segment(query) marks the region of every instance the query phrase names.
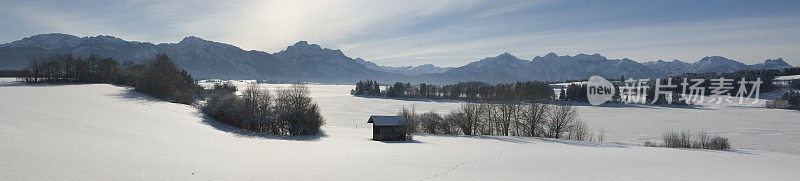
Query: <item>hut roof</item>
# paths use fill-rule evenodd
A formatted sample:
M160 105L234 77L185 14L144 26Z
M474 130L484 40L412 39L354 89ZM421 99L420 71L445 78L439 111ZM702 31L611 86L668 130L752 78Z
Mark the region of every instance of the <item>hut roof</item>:
M406 124L406 120L404 117L400 116L371 116L368 121L367 123L374 123L375 126L397 126L404 125Z

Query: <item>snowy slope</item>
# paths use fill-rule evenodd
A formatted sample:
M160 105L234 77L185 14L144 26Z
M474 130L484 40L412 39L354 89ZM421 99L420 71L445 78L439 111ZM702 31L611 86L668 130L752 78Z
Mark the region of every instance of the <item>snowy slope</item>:
M370 141L371 129L333 126L334 123L365 122L366 117L346 117L351 112L321 105L328 122L323 136L288 137L269 137L238 132L201 115L193 107L154 100L123 87L96 84L80 85L25 85L4 83L0 88L0 164L0 174L6 180L515 180L535 178L545 180L790 180L800 177L800 156L760 151L709 151L584 143L542 139L493 136L452 136L418 135L414 143L396 143ZM314 98L322 103L325 97L338 97L336 91L321 93L312 87Z

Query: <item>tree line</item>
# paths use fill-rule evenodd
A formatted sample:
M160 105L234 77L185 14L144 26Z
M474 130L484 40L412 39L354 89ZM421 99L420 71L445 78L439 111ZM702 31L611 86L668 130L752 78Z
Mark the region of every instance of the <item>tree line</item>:
M398 114L408 121L407 131L437 134L485 135L540 137L589 141L603 141L605 135L602 131L597 134L588 128L585 122L581 121L578 116L577 108L564 102L556 104L547 104L536 101L528 103L517 102L503 102L463 103L460 108L444 115L432 111L418 114L415 109L402 108Z
M484 101L506 99L522 99L526 100L547 99L552 99L555 95L552 88L548 82L534 81L510 83L511 84L490 84L482 82L461 82L456 84L440 86L423 83L417 85L413 85L406 83L397 82L387 87L386 90L380 90L380 86L374 81L367 80L357 83L356 88L351 91L351 94L356 95L380 96L394 98L410 98L433 99L470 100L471 101Z
M104 58L93 54L86 58L74 57L70 55L56 55L41 59L31 59L28 68L19 72L20 79L29 83L104 83L134 87L138 91L167 101L191 105L197 98L202 98L203 90L187 72L178 68L166 54L159 54L141 64L127 61L120 64L112 58Z
M351 94L354 95L362 95L373 96L377 96L381 95L380 88L379 84L375 81L371 80L367 80L365 81L359 81L356 85L355 89L351 90Z
M104 58L97 55L92 55L87 58L74 57L70 55L56 55L41 59L32 59L28 68L21 71L15 71L20 80L29 83L102 83L129 86L134 87L135 90L167 101L190 105L199 102L198 106L204 113L221 122L243 129L278 135L302 135L317 134L324 123L324 119L320 113L317 104L310 98L307 86L296 84L290 88L277 90L274 97L269 91L260 88L255 84L248 86L241 94L237 93L238 88L231 84L215 84L212 88L207 90L202 87L185 71L178 68L166 54L159 54L141 64L127 61L120 64L112 58Z
M795 68L779 70L771 69L764 69L742 70L730 73L724 73L720 74L712 72L708 73L688 73L672 76L662 79L650 79L644 86L646 87L645 98L645 103L662 104L670 104L679 105L694 104L691 102L687 102L682 95L683 93L690 94L691 92L689 85L685 89L681 84L686 79L690 85L695 85L694 79L699 79L703 81L697 87L701 88L700 95L704 96L713 95L712 90L716 87L712 85L715 79L730 79L725 83L730 83L730 88L726 94L736 96L741 86L738 82L743 79L750 82L760 80L761 84L758 87L759 94L773 91L779 88L772 83L773 77L793 73ZM588 87L584 84L571 84L560 90L558 99L567 101L584 102L589 102L586 93ZM625 98L621 91L627 91L614 84L615 92L610 102L623 102ZM754 96L753 84L748 83L743 87L746 92L742 96ZM671 97L662 94L656 95L657 84L663 85L659 89L671 93ZM673 85L676 87L662 87L664 85ZM635 87L637 83L628 83ZM623 76L618 80L625 80Z

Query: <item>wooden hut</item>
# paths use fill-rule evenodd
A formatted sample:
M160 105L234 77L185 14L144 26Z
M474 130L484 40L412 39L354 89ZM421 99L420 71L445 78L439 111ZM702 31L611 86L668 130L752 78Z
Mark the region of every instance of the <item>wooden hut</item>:
M373 140L384 141L391 141L406 140L406 133L405 126L407 123L405 118L401 116L371 116L367 123L373 123Z

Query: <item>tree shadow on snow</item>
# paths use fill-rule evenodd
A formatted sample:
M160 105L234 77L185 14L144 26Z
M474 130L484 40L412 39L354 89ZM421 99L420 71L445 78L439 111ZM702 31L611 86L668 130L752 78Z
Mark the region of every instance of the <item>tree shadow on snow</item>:
M36 82L31 82L33 83L14 81L16 82L0 82L0 87L53 87L57 86L78 85L86 85L99 84L103 84L101 83L64 83Z
M425 143L417 140L412 140L414 139L407 141L380 141L371 139L367 139L367 140L372 141L376 141L388 144L392 144L405 143Z
M762 155L745 149L736 149L734 148L726 150L703 149L701 148L680 148L660 147L652 147L655 148L670 149L674 149L688 151L708 152L717 153L730 153L746 155Z
M550 138L532 137L510 136L500 136L478 135L459 135L437 134L419 134L419 135L443 137L460 138L465 138L482 139L513 143L524 144L532 144L544 142L557 143L570 145L577 146L602 147L612 147L621 148L628 147L625 145L616 144L610 143L603 143L582 141L570 140L566 140Z
M601 105L595 106L588 103L573 102L572 105L577 106L591 106L595 107L614 108L641 108L645 109L668 108L691 109L701 110L699 109L709 109L699 105L678 105L664 104L660 105L652 104L635 104L613 103L606 103Z
M449 103L457 103L466 102L464 101L459 100L443 99L434 99L414 98L410 98L390 97L376 96L356 95L352 95L355 97L365 98L372 99L377 99L396 100L410 101L425 102L430 102Z
M201 118L201 122L214 128L218 130L230 133L237 137L252 138L277 139L278 140L307 141L317 141L327 136L324 132L324 130L320 130L320 133L316 135L283 136L277 135L273 135L262 133L255 132L238 128L218 121L208 116L197 110L196 115ZM158 98L139 92L132 88L128 88L120 93L114 95L122 98L127 99L146 102L168 102Z
M161 99L136 91L135 89L131 87L127 87L125 90L119 93L112 95L115 96L120 97L126 99L139 101L148 102L159 102L163 101L164 102L168 102Z

